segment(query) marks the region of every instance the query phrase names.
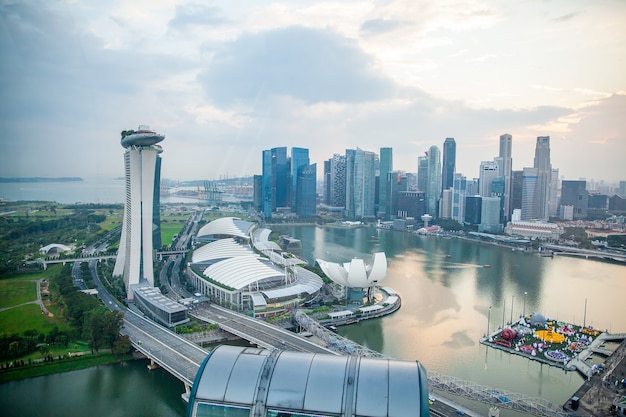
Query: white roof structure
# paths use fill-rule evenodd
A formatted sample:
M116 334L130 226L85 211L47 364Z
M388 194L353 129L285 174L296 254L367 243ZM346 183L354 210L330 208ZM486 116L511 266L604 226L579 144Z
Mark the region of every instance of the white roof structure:
M73 249L71 247L61 244L53 243L40 248L39 252L43 254L46 254L52 251L54 253L65 252L70 251Z
M231 288L238 290L263 279L280 277L283 273L275 269L260 260L262 259L254 255L248 256L240 256L224 260L216 263L210 266L204 271L204 275L209 278Z
M386 277L387 269L387 262L385 252L378 252L373 255L371 264L366 265L362 259L355 258L349 263L340 264L319 259L316 260L325 274L335 282L346 287L353 288L369 288L381 284Z
M315 294L323 285L323 280L314 273L300 267L296 267L297 277L297 283L293 285L270 290L265 290L261 292L270 299L274 299L278 298L287 297L297 294L307 293L310 295Z
M226 238L211 242L195 250L192 255L192 263L206 262L206 261L243 256L254 256L253 251L247 247L239 244L232 238Z
M225 217L223 218L217 219L207 224L200 229L197 234L197 238L207 237L212 235L225 236L225 235L247 239L250 229L255 223L245 221L235 217Z

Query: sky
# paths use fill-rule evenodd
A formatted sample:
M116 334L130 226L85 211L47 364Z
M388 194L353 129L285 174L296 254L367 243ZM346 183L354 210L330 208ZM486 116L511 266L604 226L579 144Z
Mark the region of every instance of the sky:
M378 153L381 147L393 147L393 169L417 172L417 158L434 145L442 149L445 138L454 136L457 146L456 171L472 179L478 176L480 162L492 160L499 152L499 135L506 133L513 135L512 158L515 171L532 165L537 136L551 136L551 162L563 179L626 180L626 2L622 0L475 0L303 1L232 1L225 2L164 0L56 1L0 1L0 177L71 176L112 178L124 175L120 131L147 125L165 136L161 177L180 180L230 178L260 174L262 150L280 146L309 148L311 163L318 163L318 178L322 175L324 159L357 147Z

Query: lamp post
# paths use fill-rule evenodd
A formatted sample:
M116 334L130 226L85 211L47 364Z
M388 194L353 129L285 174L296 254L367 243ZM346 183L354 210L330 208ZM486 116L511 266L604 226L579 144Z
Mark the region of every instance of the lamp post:
M511 310L510 322L511 326L513 323L512 318L513 320L513 315L514 299L514 295L512 295Z
M489 339L490 331L490 318L491 310L492 306L489 306L488 315L487 332L487 339Z
M523 317L526 317L525 311L526 301L527 292L524 292L524 296L523 311Z

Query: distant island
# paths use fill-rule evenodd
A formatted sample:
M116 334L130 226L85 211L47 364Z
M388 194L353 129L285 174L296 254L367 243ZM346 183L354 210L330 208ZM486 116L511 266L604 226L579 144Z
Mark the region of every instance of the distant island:
M52 182L80 182L84 180L80 177L0 177L0 183L29 183Z

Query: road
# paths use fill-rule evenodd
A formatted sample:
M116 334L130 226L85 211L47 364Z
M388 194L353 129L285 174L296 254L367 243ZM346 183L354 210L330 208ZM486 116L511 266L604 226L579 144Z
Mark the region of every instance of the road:
M141 352L156 362L162 367L185 383L191 386L202 362L206 357L208 352L200 347L180 337L174 333L130 310L126 310L124 314L124 325L120 333L128 335L134 347Z
M219 324L220 328L228 332L243 338L259 346L266 348L273 348L305 352L332 354L336 354L335 352L317 344L308 339L277 326L272 325L260 320L251 318L219 306L211 305L209 306L201 305L194 308L189 314L201 320Z

